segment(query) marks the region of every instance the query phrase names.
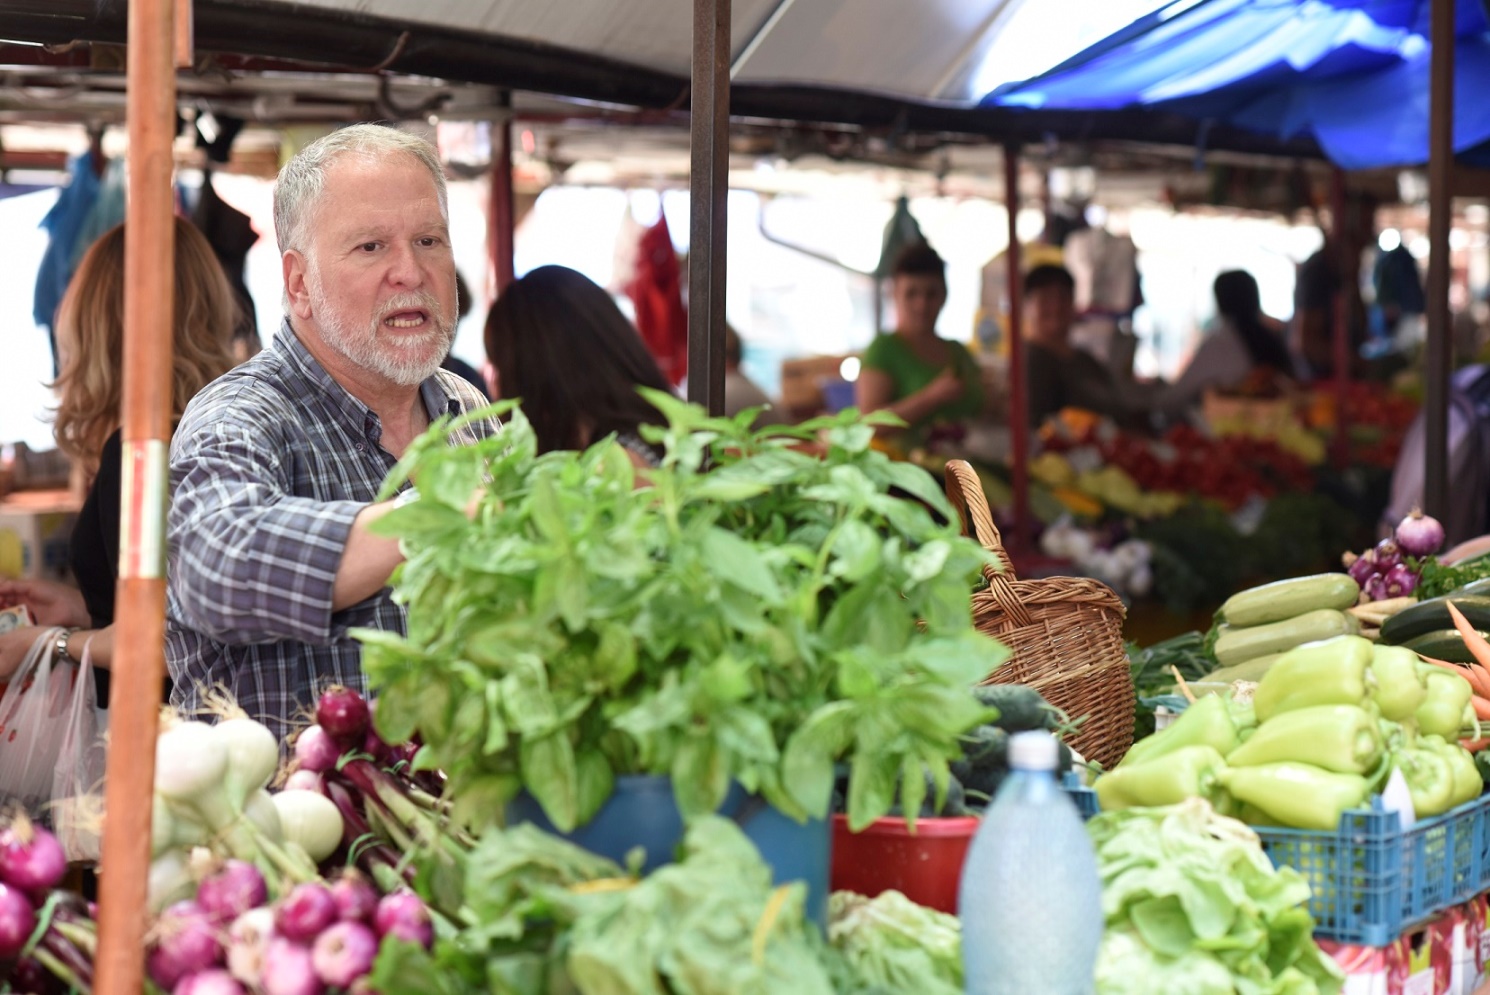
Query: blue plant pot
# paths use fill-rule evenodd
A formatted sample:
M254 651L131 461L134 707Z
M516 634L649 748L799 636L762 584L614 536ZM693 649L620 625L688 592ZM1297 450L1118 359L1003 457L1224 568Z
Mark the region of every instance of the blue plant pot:
M558 832L534 797L524 791L507 808L508 823L528 822L620 864L636 846L644 849L646 872L673 861L685 831L668 777L632 775L617 777L614 792L591 821L569 833ZM828 822L815 819L801 825L736 784L732 786L718 814L735 820L771 868L775 884L801 880L808 886L807 913L821 928L826 926L832 832Z

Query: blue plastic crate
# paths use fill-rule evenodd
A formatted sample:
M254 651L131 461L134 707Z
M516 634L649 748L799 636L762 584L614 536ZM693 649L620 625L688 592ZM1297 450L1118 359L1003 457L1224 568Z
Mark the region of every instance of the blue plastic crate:
M1490 889L1490 794L1444 814L1420 821L1404 833L1396 813L1383 810L1379 797L1372 800L1372 808L1347 811L1334 832L1254 826L1273 865L1296 869L1310 884L1309 911L1316 921L1316 934L1343 942L1382 947L1434 915ZM1084 819L1096 815L1099 809L1095 790L1068 787Z

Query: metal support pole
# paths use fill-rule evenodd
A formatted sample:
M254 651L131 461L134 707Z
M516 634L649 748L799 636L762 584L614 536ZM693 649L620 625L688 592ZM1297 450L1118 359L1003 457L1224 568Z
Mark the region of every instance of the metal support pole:
M1348 210L1345 175L1337 166L1331 173L1331 195L1334 250L1338 257L1340 284L1335 296L1332 335L1333 359L1333 387L1335 414L1335 429L1332 441L1332 453L1336 467L1344 468L1349 458L1347 406L1352 360L1350 345L1350 301L1355 293L1359 275L1359 258L1353 258L1347 234L1346 214Z
M1020 205L1019 184L1019 146L1011 143L1004 146L1005 199L1008 218L1008 246L1006 254L1009 312L1008 330L1009 342L1009 377L1012 488L1013 492L1013 528L1004 542L1011 555L1026 551L1030 524L1028 468L1030 439L1029 413L1022 322L1022 295L1023 269L1017 222Z
M722 414L724 401L724 354L727 198L728 194L731 0L694 0L692 78L690 97L691 138L688 363L688 401L703 405L713 415Z
M165 590L165 518L168 487L167 444L171 430L174 224L172 145L176 119L172 0L131 0L128 9L128 198L126 213L122 425L122 498L113 693L111 701L96 984L98 995L136 995L144 989L144 933L159 692L164 671Z
M499 296L515 279L515 205L512 158L513 121L511 115L507 114L493 126L492 165L490 179L490 200L488 220L488 242L496 292ZM500 104L510 109L511 101L510 94L503 94Z
M1430 194L1429 238L1430 246L1427 295L1428 331L1425 371L1425 442L1424 511L1442 521L1448 513L1448 422L1447 397L1452 365L1452 346L1449 301L1451 266L1449 243L1452 216L1455 0L1431 0L1431 85L1429 171Z

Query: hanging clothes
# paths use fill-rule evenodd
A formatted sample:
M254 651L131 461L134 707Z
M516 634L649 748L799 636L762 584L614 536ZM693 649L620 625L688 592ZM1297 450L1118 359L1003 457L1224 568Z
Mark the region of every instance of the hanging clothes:
M103 173L96 197L85 217L73 246L72 269L76 269L85 253L99 238L124 221L125 211L126 168L124 158L117 158L110 161Z
M688 321L682 298L681 277L677 257L664 214L655 225L644 230L639 240L634 275L626 286L626 292L634 304L637 328L664 375L675 385L681 383L687 373Z
M211 168L205 171L191 220L203 233L212 247L239 301L241 314L233 336L250 341L257 340L256 310L246 284L245 275L247 253L260 237L254 228L250 217L222 200L215 191Z
M69 184L60 193L57 201L39 225L49 233L49 241L39 268L33 298L33 318L36 324L47 329L53 350L54 377L58 371L54 324L56 313L74 270L75 246L80 232L98 196L101 184L95 165L95 152L89 150L68 162Z
M903 195L897 199L892 216L886 226L882 241L882 249L879 261L874 272L876 279L888 279L892 274L893 268L899 254L906 246L926 241L919 225L910 211L908 198Z

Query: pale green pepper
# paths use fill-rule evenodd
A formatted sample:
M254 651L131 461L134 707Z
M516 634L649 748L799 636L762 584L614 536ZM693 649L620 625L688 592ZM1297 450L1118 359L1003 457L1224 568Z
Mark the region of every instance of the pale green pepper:
M1447 740L1458 740L1473 693L1471 685L1465 678L1442 669L1430 667L1425 672L1427 694L1424 701L1415 712L1415 719L1420 732L1426 735L1438 735Z
M1427 697L1427 686L1416 654L1401 647L1377 645L1373 650L1370 669L1375 685L1372 691L1372 699L1376 702L1385 718L1394 721L1403 721L1412 718Z
M1153 759L1131 765L1122 765L1097 779L1095 788L1102 810L1111 811L1135 807L1156 807L1177 804L1191 797L1209 797L1219 774L1226 766L1219 751L1207 745L1194 745L1180 748Z
M1208 746L1224 756L1237 745L1237 730L1230 713L1228 702L1220 696L1208 695L1196 700L1167 728L1134 744L1118 767L1144 763L1186 747L1198 745Z
M1367 780L1359 775L1334 773L1311 765L1285 762L1252 767L1228 767L1218 775L1220 782L1235 799L1247 806L1254 806L1270 817L1277 825L1303 829L1331 831L1338 827L1341 814L1364 803L1369 793Z
M1421 819L1441 814L1453 806L1455 794L1455 777L1448 761L1430 746L1421 745L1400 750L1393 760L1407 783L1415 814Z
M1472 755L1456 743L1446 741L1437 736L1424 736L1420 742L1423 747L1433 750L1448 763L1452 776L1453 790L1450 807L1456 807L1478 798L1482 793L1484 784Z
M1259 683L1253 697L1253 704L1258 720L1264 724L1275 715L1312 706L1338 704L1360 705L1367 697L1366 672L1372 658L1372 643L1358 636L1341 636L1333 639L1307 644L1285 653L1269 670Z
M1226 757L1229 765L1250 766L1289 761L1310 764L1336 773L1365 774L1373 770L1381 759L1383 742L1378 720L1365 709L1352 705L1324 705L1291 711L1276 716L1260 726L1255 734Z

